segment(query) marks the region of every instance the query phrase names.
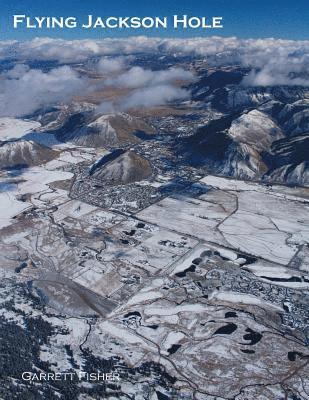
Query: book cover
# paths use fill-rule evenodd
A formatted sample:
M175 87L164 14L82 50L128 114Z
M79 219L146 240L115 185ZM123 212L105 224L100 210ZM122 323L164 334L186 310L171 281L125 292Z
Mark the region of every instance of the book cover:
M146 2L138 0L41 1L2 0L0 14L0 400L309 400L309 190L309 9L306 1L179 0Z

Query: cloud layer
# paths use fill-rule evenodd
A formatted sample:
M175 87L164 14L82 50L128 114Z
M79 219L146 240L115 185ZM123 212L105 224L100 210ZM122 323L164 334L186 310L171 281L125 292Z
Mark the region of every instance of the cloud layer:
M125 70L128 59L139 53L158 55L191 56L205 59L209 66L239 65L251 69L241 84L248 86L263 86L292 85L309 86L309 41L299 41L272 39L244 39L216 37L179 39L170 39L139 37L131 37L119 39L86 40L69 41L60 39L40 38L25 42L9 41L0 41L0 60L13 60L18 63L13 69L0 74L0 116L22 116L30 114L39 108L70 100L75 95L85 91L88 86L87 78L81 76L71 67L67 65L52 69L47 72L37 69L30 69L26 64L35 61L55 61L61 64L73 64L89 61L96 66L97 71L108 76L103 85L130 89L129 94L114 103L102 103L101 109L119 109L123 110L133 107L146 107L166 104L170 101L185 99L189 94L174 83L178 80L189 81L193 79L192 74L180 68L172 68L162 71L154 71L138 67Z
M181 68L172 68L165 70L154 71L136 66L132 68L115 78L107 80L105 83L105 85L129 88L135 88L147 86L153 86L178 80L185 81L192 81L193 77L192 73L188 71Z
M53 69L46 73L36 69L30 69L27 65L19 64L7 72L0 75L0 116L24 116L32 113L41 107L51 106L57 103L68 101L73 96L87 89L87 80L80 77L70 66L63 66Z
M189 92L177 85L177 82L192 82L195 78L193 74L189 71L181 68L172 68L165 70L155 71L138 67L134 67L122 73L115 78L105 80L105 86L113 86L120 88L133 89L128 95L121 98L114 102L103 102L98 108L98 112L105 112L124 111L131 108L142 107L151 107L163 105L176 100L183 100L189 97Z
M80 40L70 41L59 39L39 38L26 42L8 41L0 42L0 59L35 60L54 60L60 63L82 62L94 57L129 55L139 53L189 55L206 58L210 65L225 65L238 64L242 66L251 68L254 72L243 82L248 85L280 85L285 84L290 85L295 84L308 86L309 82L309 41L300 41L273 39L239 39L235 37L226 38L220 37L176 39L158 38L149 38L141 36L116 39L107 38L100 40ZM109 61L102 59L102 70L110 68L119 68L118 62Z
M126 111L132 108L145 108L150 107L161 106L166 104L172 101L179 100L183 100L189 97L189 92L183 89L174 86L170 84L163 85L159 85L154 87L150 86L135 90L130 94L121 98L114 102L104 102L98 106L97 111L99 113L109 113L113 112Z
M104 74L116 73L124 69L125 63L125 58L123 57L114 57L116 58L108 57L102 57L96 65L96 70L101 73Z

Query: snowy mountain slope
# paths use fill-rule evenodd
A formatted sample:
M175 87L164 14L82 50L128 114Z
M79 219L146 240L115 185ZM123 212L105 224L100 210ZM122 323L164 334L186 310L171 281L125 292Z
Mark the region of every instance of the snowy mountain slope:
M135 134L139 132L143 132L150 135L154 131L151 127L141 120L124 113L100 115L95 115L91 113L78 113L70 116L63 125L56 133L56 136L59 141L66 142L71 142L80 146L97 147L110 147L138 142L139 140Z
M114 158L112 160L102 164L99 162L90 170L90 174L95 178L103 181L109 184L114 185L126 184L131 183L145 179L151 175L152 171L149 161L132 151L123 152Z
M5 143L0 146L0 168L7 168L17 166L36 166L47 162L55 158L58 154L58 152L39 144L30 141L18 140L20 141L8 142Z
M270 117L258 110L253 110L242 115L233 121L228 131L228 135L237 142L244 143L249 145L260 151L264 150L268 150L272 142L283 137L283 134L278 126Z
M308 143L307 139L309 128L309 87L297 86L247 86L245 78L249 71L239 67L209 68L205 65L197 71L199 78L191 85L192 91L192 99L201 107L221 113L221 118L209 121L206 125L199 128L191 137L180 140L179 154L185 154L187 162L192 165L202 165L210 172L239 178L260 180L261 179L299 185L308 185Z

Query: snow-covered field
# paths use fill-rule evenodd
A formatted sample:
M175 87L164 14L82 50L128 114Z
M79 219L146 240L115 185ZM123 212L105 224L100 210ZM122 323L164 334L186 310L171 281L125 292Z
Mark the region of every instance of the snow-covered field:
M40 123L34 121L26 120L11 118L4 117L0 119L0 141L15 140L20 138L40 127Z
M305 245L308 241L309 212L308 201L302 192L278 186L271 187L237 180L207 176L192 186L191 192L169 196L135 214L127 215L69 197L69 191L60 182L72 179L73 174L64 170L85 160L92 161L93 153L74 148L74 152L65 148L61 156L41 166L3 173L2 191L0 195L0 228L5 227L0 245L0 264L6 266L6 274L18 272L20 279L33 282L34 290L44 294L49 311L62 315L65 334L57 332L48 343L40 347L40 360L53 362L66 371L73 361L61 351L61 346L69 344L77 363L73 366L76 371L84 369L81 349L84 343L94 357L118 357L132 367L143 362L160 362L171 376L176 376L180 383L197 381L202 394L207 390L214 396L236 394L239 386L254 385L269 381L268 369L279 375L289 373L290 363L274 368L273 357L286 360L288 352L305 353L304 348L300 341L278 333L284 317L286 326L300 326L305 315L302 305L294 309L295 298L308 289L308 252ZM47 320L55 327L59 326L60 319L48 316ZM225 386L219 388L217 383L222 381L225 376ZM241 378L237 383L231 369ZM16 260L25 260L21 269ZM272 355L267 354L271 345ZM59 187L52 184L60 181ZM20 214L28 209L27 215Z
M269 187L247 182L211 176L207 176L200 181L209 187L209 191L197 198L186 197L182 198L166 198L142 211L138 214L139 218L149 222L156 223L160 226L191 235L211 243L215 243L242 252L260 257L280 264L287 265L296 253L299 245L309 241L309 200L283 193L280 187Z
M10 225L13 222L11 218L16 216L26 209L32 207L32 203L30 197L45 191L49 188L49 184L55 181L59 181L69 179L73 176L72 173L60 171L51 171L41 167L35 167L27 169L21 171L17 178L12 179L9 175L2 180L5 182L11 183L11 190L0 193L1 198L0 213L0 226L2 227ZM19 200L23 195L27 195L30 199L26 201Z

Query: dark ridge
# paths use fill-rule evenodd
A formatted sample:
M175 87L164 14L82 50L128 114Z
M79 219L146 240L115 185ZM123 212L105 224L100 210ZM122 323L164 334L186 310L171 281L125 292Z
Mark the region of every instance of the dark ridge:
M89 173L90 177L95 171L97 169L101 167L105 164L116 159L118 157L124 153L125 153L125 150L121 149L115 149L110 153L102 157L99 161L92 165L89 171Z
M303 354L299 352L295 351L290 351L287 356L288 356L289 361L295 361L297 356L299 357L303 357Z
M254 350L244 349L239 349L244 353L249 354L253 354L256 352Z
M269 280L275 282L302 282L302 279L299 277L295 277L295 276L288 278L281 278L271 277L261 276L261 278Z
M295 105L295 102L289 110L286 109L284 113L280 116L277 116L278 121L282 124L286 123L288 121L292 118L294 114L298 113L307 109L307 105ZM284 104L282 104L280 108L278 105L278 109L277 114L284 108Z
M19 273L24 269L26 268L28 264L26 262L22 262L19 266L15 268L15 272L18 273Z
M192 262L192 264L198 265L202 262L202 258L195 258Z
M65 343L64 348L67 354L69 360L73 368L79 369L79 365L75 362L74 357L74 355L70 345Z
M285 312L289 313L290 311L289 307L287 305L283 304L283 308Z
M232 71L225 71L219 70L205 76L202 76L200 80L196 83L192 85L192 98L195 100L202 100L213 91L217 89L222 88L227 85L235 84L239 84L243 78L245 74L243 70L239 71L240 70ZM197 93L203 88L207 89L203 93L199 94Z
M7 166L1 167L1 170L8 171L20 170L22 169L29 168L29 165L27 164L15 164L12 166Z
M247 344L249 345L254 345L260 341L262 339L263 335L259 333L254 331L250 328L247 328L246 331L249 334L246 334L242 337L246 340L250 341L251 342Z
M175 274L175 276L182 278L186 276L187 272L194 272L196 270L196 266L195 265L191 265L191 266L183 271L180 272Z
M173 193L177 193L183 189L186 184L186 180L185 182L184 180L175 178L175 179L162 185L159 189L158 187L158 192L162 195L169 195Z
M242 265L248 265L252 264L257 261L257 258L255 258L251 256L245 255L241 253L237 253L237 257L239 258L243 258L247 261Z
M154 135L150 135L146 133L143 131L136 131L132 133L135 135L133 136L135 136L139 139L144 140L142 141L152 140L156 138Z
M232 145L233 141L225 132L231 125L231 124L236 116L232 115L226 116L219 119L210 121L208 124L200 128L192 135L186 138L179 138L179 154L181 155L185 154L185 161L190 165L197 166L221 163L226 158L229 146Z
M160 400L170 400L170 398L166 395L159 391L156 391L157 399Z
M73 126L75 130L76 128L81 127L88 121L89 117L91 114L91 112L79 112L70 116L64 123L55 133L58 140L61 141L61 135L71 131Z
M133 311L131 312L130 312L124 315L124 318L129 318L133 316L141 317L141 314L137 311Z
M212 251L210 250L205 250L207 251L203 251L200 255L200 257L204 258L205 257L210 257L212 255Z
M28 198L27 194L23 194L19 196L18 199L18 200L22 202L26 202L28 200L27 196Z
M137 373L142 373L144 377L145 376L151 376L151 374L155 374L158 378L157 380L158 384L164 385L165 388L169 388L171 384L173 385L177 382L177 378L169 374L162 365L154 362L149 361L146 361L138 367L134 369Z
M290 169L292 170L299 164L303 162L308 163L309 161L308 149L309 145L309 134L305 133L300 135L287 138L280 139L274 142L271 147L271 154L265 154L264 158L269 166L269 170L267 175L271 174L275 169L282 167L286 165L290 165Z
M148 328L156 330L158 327L158 325L147 325Z
M237 313L235 312L228 312L226 313L225 314L225 318L230 318L237 317Z
M237 325L233 323L230 323L217 329L214 333L214 335L220 335L231 334L235 331L237 330Z
M174 344L167 350L169 354L174 354L180 347L181 349L181 345L175 344Z
M127 231L123 231L123 233L124 233L128 236L134 236L134 235L136 232L137 231L133 229L129 232Z

